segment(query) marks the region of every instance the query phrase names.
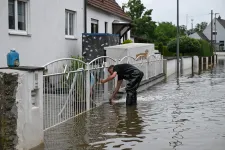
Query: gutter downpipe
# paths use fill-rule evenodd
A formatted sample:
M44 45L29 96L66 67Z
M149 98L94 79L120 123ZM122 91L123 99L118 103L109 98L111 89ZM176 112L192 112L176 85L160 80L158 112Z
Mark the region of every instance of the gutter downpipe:
M84 33L87 33L87 0L84 0Z

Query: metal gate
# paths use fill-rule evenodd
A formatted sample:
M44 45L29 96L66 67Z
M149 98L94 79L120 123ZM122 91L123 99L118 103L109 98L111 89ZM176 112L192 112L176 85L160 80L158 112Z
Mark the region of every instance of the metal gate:
M81 60L77 59L68 58L60 59L53 61L45 65L45 71L43 77L44 89L43 93L44 97L43 99L44 115L44 130L46 130L64 122L76 116L100 105L105 102L108 102L108 95L113 91L115 84L115 80L103 85L99 83L99 80L108 77L107 68L108 66L117 62L113 59L108 57L100 57L87 64Z

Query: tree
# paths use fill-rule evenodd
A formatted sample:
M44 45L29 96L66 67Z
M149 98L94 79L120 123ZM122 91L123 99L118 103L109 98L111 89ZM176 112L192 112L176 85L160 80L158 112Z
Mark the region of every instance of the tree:
M194 31L197 32L203 32L206 28L208 24L207 22L202 22L199 24L200 23L196 24Z
M180 35L185 36L183 35L187 35L187 29L185 25L181 25L183 26L180 26Z
M201 45L199 41L199 40L187 37L188 36L182 36L184 37L180 37L180 45L179 50L180 48L180 53L184 54L183 55L183 57L185 53L199 53L201 49ZM167 49L168 47L168 51L173 52L175 53L177 49L177 41L175 37L174 39L169 42L167 46L168 46Z
M175 38L176 37L177 29L175 25L174 25L170 22L163 22L159 23L155 30L155 34L157 38L157 42L161 42L165 45L167 45L171 38Z
M123 7L128 9L128 11L126 13L130 16L132 20L135 20L141 18L146 8L142 3L141 0L129 0L127 4L125 4L127 3L123 4Z
M156 25L154 21L152 21L152 19L151 15L153 10L152 9L148 10L146 10L146 7L142 4L141 0L129 0L127 4L123 4L123 7L129 9L125 12L131 17L133 26L131 30L131 34L139 37L146 38L151 41L153 40L155 36L154 35L154 31L156 27Z

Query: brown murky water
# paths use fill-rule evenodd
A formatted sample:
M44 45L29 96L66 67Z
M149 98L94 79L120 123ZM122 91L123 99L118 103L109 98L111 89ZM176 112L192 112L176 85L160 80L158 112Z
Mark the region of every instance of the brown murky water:
M225 144L225 65L224 67L225 60L219 60L217 67L210 71L204 72L200 75L196 75L192 78L189 74L184 76L178 81L173 78L165 82L153 87L138 95L138 105L130 107L125 106L124 100L114 105L106 104L102 106L45 132L45 150L99 150L103 149L116 150L126 150L130 149L139 150L190 150L224 150Z

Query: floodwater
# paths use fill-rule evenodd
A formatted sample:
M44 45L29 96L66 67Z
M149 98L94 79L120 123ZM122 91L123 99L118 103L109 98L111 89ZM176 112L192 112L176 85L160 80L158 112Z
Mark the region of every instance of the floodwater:
M138 106L125 107L124 99L114 105L105 104L87 113L81 115L69 121L54 128L50 129L45 132L45 150L99 150L103 149L116 150L129 150L127 149L141 150L224 150L225 144L225 60L221 59L216 67L212 70L203 72L199 75L184 75L178 82L175 78L171 78L164 82L159 84L143 92L138 95Z

